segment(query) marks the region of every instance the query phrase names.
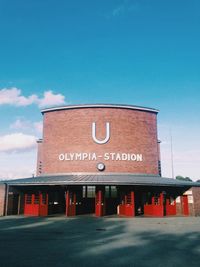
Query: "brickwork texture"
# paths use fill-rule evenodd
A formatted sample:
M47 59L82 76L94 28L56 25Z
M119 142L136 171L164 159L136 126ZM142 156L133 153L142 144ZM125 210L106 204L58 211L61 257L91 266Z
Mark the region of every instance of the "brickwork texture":
M118 108L93 108L77 108L73 109L57 110L44 113L44 124L42 149L43 153L42 158L42 174L65 173L88 172L99 172L97 168L97 164L102 161L105 165L105 172L120 173L135 173L158 174L158 162L159 156L157 134L157 114L153 112ZM104 153L131 153L143 155L143 161L138 161L104 160L104 158L91 161L89 160L84 160L62 161L58 159L61 153L81 153L95 153L99 155L104 155ZM96 144L92 138L92 123L96 122L96 137L100 140L104 139L106 134L106 122L110 122L110 140L105 144Z

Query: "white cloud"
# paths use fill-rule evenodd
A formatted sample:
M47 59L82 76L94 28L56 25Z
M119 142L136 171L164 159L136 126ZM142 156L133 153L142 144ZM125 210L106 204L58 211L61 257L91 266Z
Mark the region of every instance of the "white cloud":
M36 163L37 155L36 150L32 150L30 151L26 151L23 153L0 153L0 163L1 161L0 170L0 180L9 179L19 178L30 177L36 172Z
M7 105L5 104L16 106L27 106L32 104L36 104L37 105L41 108L45 107L54 106L65 104L65 97L61 94L54 94L51 90L47 91L45 91L42 98L38 97L35 93L27 97L22 95L21 90L15 87L12 88L4 88L0 90L0 105Z
M26 135L22 133L12 133L14 134L3 135L5 136L0 136L0 152L20 152L27 151L31 150L36 147L36 137L32 135Z
M43 127L43 122L41 121L36 122L32 122L28 120L25 120L20 118L15 121L15 122L10 125L10 129L22 130L26 130L33 131L33 130L39 133L42 133Z
M17 106L25 106L30 105L36 102L38 97L35 95L34 94L30 96L26 97L25 98L22 94L21 96L21 90L14 87L9 89L5 88L1 90L0 91L0 105L7 104Z
M65 97L61 94L53 94L53 92L51 91L48 91L44 92L44 97L40 99L37 100L39 107L44 107L57 105L61 105L65 103Z

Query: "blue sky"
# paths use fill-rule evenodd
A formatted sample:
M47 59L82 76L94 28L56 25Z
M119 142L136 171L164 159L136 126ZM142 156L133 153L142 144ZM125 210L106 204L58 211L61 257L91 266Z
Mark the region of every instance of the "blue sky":
M1 121L0 134L0 177L14 177L30 175L34 172L36 153L32 138L41 136L41 120L40 107L63 104L96 103L121 103L153 107L161 110L158 116L159 136L162 141L161 147L163 167L163 175L171 177L170 154L170 127L173 135L174 168L177 175L189 176L195 180L200 178L200 140L200 43L200 2L196 0L161 0L103 0L99 1L63 0L56 1L52 0L0 0L0 117ZM12 147L13 141L17 139L22 146L25 137L28 147Z

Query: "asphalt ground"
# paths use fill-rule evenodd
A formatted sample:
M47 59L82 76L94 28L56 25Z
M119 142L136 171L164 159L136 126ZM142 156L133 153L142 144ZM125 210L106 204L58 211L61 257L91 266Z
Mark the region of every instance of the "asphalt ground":
M66 218L65 216L49 217L35 217L9 216L0 218L0 267L44 267L97 267L102 266L121 267L125 266L138 267L142 266L147 267L185 267L200 266L200 217L179 217L157 218L124 218L112 217L96 218L92 216L79 216L71 218Z

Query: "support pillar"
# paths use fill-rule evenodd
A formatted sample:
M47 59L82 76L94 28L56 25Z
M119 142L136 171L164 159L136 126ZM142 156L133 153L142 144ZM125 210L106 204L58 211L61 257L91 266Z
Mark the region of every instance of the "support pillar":
M66 192L66 216L75 216L76 214L76 193L72 191L69 188Z
M98 187L97 185L96 190L95 205L95 215L98 217L104 216L105 214L105 206L104 191L105 191L104 187Z

